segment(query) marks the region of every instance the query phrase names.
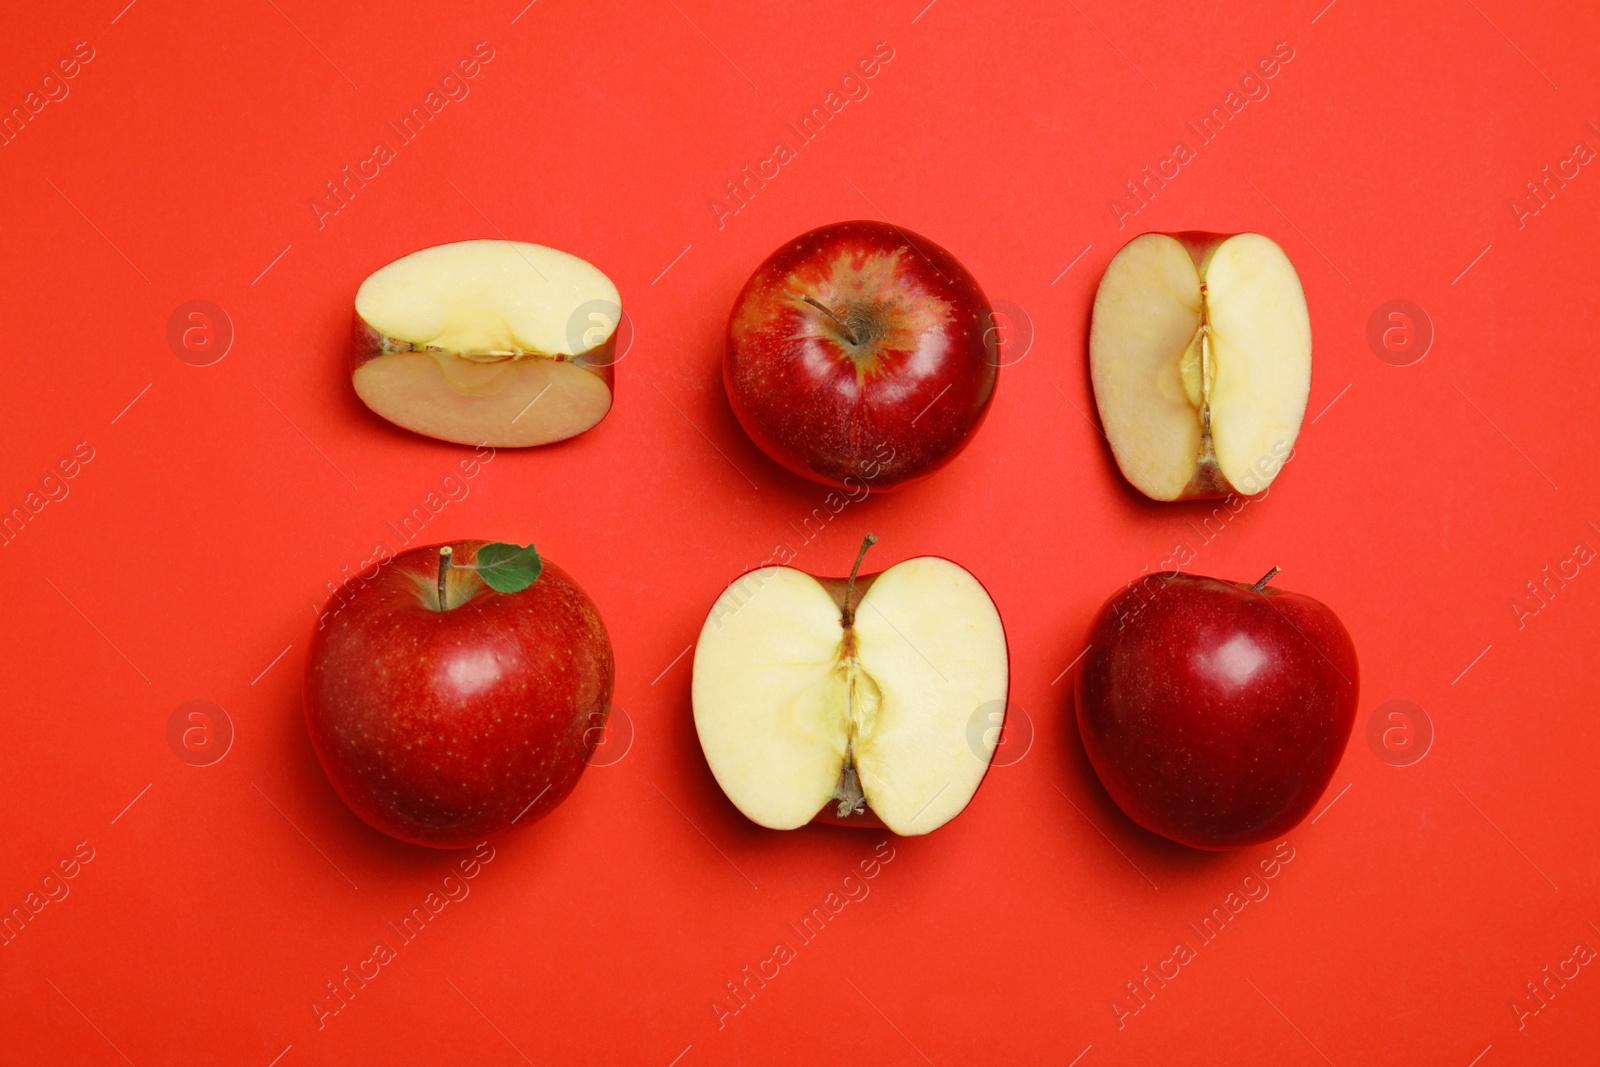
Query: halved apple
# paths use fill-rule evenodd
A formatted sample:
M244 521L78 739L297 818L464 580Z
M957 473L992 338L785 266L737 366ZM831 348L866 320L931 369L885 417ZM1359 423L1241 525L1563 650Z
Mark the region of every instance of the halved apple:
M970 729L975 715L1005 703L1009 677L1006 638L998 612L983 586L967 570L944 558L918 556L858 580L860 557L849 579L819 578L783 565L751 571L730 584L710 610L695 651L692 692L696 729L711 770L729 799L752 821L772 829L792 829L816 820L884 827L902 836L921 835L942 825L964 810L988 769L999 731Z
M356 294L352 363L353 384L362 401L383 418L421 434L462 444L514 447L544 444L575 436L597 424L611 408L616 337L622 309L617 288L598 268L571 254L536 244L498 240L472 240L430 247L398 259L366 278Z
M1229 235L1188 232L1171 235L1149 232L1133 239L1111 259L1096 294L1090 338L1090 363L1095 399L1108 440L1122 473L1137 489L1157 500L1256 494L1268 488L1292 452L1304 415L1310 388L1312 343L1305 296L1293 264L1275 242L1257 233Z

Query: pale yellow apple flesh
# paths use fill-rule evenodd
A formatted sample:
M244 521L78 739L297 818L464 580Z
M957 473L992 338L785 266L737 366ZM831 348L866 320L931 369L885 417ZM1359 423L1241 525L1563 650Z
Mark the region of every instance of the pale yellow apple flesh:
M1090 339L1091 374L1098 411L1122 474L1138 489L1156 500L1259 493L1268 487L1285 464L1299 432L1309 396L1312 346L1308 310L1296 271L1279 246L1261 234L1245 233L1198 243L1151 232L1131 240L1109 263L1096 296Z
M500 447L539 445L571 437L597 424L611 408L612 364L621 307L618 290L602 272L578 257L544 246L520 242L477 240L431 247L394 261L368 277L357 292L352 378L357 394L375 413L409 430L453 442Z
M773 567L751 572L732 583L713 606L696 647L692 691L696 729L711 770L729 799L753 822L778 830L803 826L826 809L868 808L890 831L907 836L928 833L963 811L985 775L997 737L985 709L1005 705L1009 673L1005 635L998 612L981 584L961 566L937 557L919 557L896 564L864 583L848 628L835 596L817 578L792 568Z

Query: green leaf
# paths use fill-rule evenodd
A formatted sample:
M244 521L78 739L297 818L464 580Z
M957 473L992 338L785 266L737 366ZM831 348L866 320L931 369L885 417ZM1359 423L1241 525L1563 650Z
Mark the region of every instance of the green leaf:
M528 588L538 577L542 569L542 561L533 544L523 547L512 544L496 542L482 546L477 552L476 569L481 579L493 589L502 593L516 593Z

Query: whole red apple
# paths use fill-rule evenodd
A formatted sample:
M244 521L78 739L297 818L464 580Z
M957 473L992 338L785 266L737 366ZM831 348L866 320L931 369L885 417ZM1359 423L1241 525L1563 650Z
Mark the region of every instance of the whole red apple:
M1077 722L1089 760L1111 797L1134 821L1157 833L1194 848L1220 850L1274 840L1299 823L1322 795L1343 754L1355 718L1358 690L1357 657L1348 632L1330 609L1315 599L1266 586L1276 568L1258 583L1239 583L1180 573L1144 576L1110 599L1096 618L1076 690Z
M467 847L543 816L571 792L599 738L610 708L614 675L611 643L595 606L565 572L527 548L466 541L409 550L350 580L326 606L313 636L303 685L309 737L340 798L371 826L407 842L441 848Z
M817 228L785 244L756 269L735 301L729 323L723 375L732 410L751 439L776 462L804 477L837 487L890 489L928 476L960 451L987 411L997 380L998 354L990 306L976 280L951 254L931 241L884 222L852 221Z

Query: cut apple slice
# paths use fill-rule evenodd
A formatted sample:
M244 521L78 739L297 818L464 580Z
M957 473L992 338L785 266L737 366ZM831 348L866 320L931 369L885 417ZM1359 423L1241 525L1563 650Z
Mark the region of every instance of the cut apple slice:
M991 598L971 573L943 558L920 556L861 579L820 579L786 566L748 572L729 586L713 606L696 647L692 693L697 732L712 772L731 801L753 822L775 829L794 829L815 819L886 827L901 836L924 834L946 823L965 808L986 772L998 738L987 709L1004 706L1008 684L1008 656L1003 626Z
M1090 338L1091 375L1098 410L1119 469L1136 488L1158 501L1262 492L1271 484L1292 452L1309 398L1312 344L1308 311L1297 272L1278 244L1259 234L1148 233L1132 239L1110 262L1096 294Z
M356 295L351 374L357 395L378 415L415 432L457 443L509 447L539 445L575 436L599 422L611 408L616 337L622 314L618 290L600 270L576 256L540 245L497 240L474 240L426 248L390 263L367 278Z

